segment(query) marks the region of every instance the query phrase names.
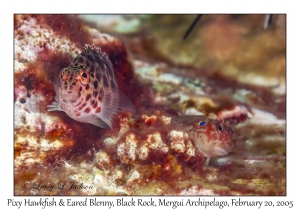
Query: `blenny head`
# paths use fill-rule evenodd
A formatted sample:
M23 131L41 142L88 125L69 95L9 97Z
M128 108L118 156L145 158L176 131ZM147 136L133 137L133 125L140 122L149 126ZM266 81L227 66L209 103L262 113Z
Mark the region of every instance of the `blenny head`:
M222 122L215 120L209 118L205 116L194 116L182 116L174 117L173 122L183 128L190 133L191 136L198 151L208 158L214 157L223 156L227 155L232 149L233 143L232 145L232 140L233 130L229 126Z
M211 157L224 156L228 154L232 149L233 144L232 143L232 138L233 130L228 126L224 123L220 122L220 121L207 118L199 121L194 125L194 137L196 145L200 151L205 156L209 158Z

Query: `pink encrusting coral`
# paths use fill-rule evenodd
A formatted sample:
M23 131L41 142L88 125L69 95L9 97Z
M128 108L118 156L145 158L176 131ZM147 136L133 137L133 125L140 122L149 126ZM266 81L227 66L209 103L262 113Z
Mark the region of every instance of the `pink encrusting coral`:
M99 144L105 144L100 147L110 151L111 149L113 155L117 150L117 157L115 157L121 161L121 163L132 164L136 161L157 162L163 162L165 156L170 155L180 156L180 159L186 162L191 162L197 160L199 166L204 165L203 161L206 157L208 159L206 163L208 166L210 157L215 157L227 155L232 150L232 130L224 124L218 121L202 116L166 116L161 111L157 111L149 112L150 116L143 114L137 120L133 119L134 123L128 121L120 123L120 129L109 133L113 136L118 136L118 140L111 137L108 139L101 139ZM123 130L128 130L127 133Z
M168 51L170 43L163 40L158 35L167 38L172 36L160 32L160 28L152 27L152 17L141 19L143 28L135 28L134 33L114 36L103 33L104 29L113 34L108 28L95 28L99 25L83 20L84 16L68 15L15 15L15 29L14 114L15 124L14 141L15 195L213 195L285 195L285 94L280 83L277 89L242 82L227 70L233 57L239 57L242 48L249 44L244 35L250 32L238 22L232 22L230 16L213 21L214 16L205 17L203 27L194 33L195 45L202 39L204 47L186 57L187 53L183 51L194 46L183 46L183 49ZM88 118L98 110L106 114L86 123L68 112L48 112L56 109L75 110L73 106L66 107L66 103L72 103L76 95L79 99L90 103L81 108ZM56 187L50 191L44 189L24 188L24 182L50 183L55 184L63 180L70 188L72 183L78 185L71 190L64 191ZM223 31L222 20L229 26L226 36L233 35L230 41L233 45L228 50L222 38L221 48L211 43L213 39L208 36L212 31L219 33ZM225 64L224 69L221 64L212 70L207 66L199 68L204 48L208 51L205 56ZM90 71L91 66L97 67L102 76ZM58 93L60 102L51 105ZM183 16L174 16L174 20L184 20ZM269 33L257 32L255 36L265 35ZM78 90L74 96L67 96L74 90ZM176 57L173 52L180 52L182 56ZM278 46L279 54L283 46ZM94 62L98 58L104 62ZM192 65L196 58L198 64ZM181 65L186 63L190 66Z

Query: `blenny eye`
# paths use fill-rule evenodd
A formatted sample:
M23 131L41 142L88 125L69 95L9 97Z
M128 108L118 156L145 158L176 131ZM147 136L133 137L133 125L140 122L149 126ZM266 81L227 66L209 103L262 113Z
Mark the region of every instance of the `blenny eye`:
M220 134L223 130L223 129L222 125L219 125L218 128L218 132L220 132Z
M206 123L206 121L200 121L198 124L198 126L204 126Z

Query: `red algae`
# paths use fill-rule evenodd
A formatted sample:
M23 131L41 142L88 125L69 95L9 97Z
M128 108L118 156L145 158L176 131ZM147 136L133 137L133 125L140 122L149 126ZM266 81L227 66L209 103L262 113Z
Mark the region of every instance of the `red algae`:
M77 47L82 48L86 43L90 43L89 34L87 30L84 30L86 27L84 23L75 16L77 15L55 15L49 14L51 15L37 15L33 17L37 19L37 22L41 25L46 25L52 29L58 36L67 36L71 41L77 45Z
M114 130L109 133L111 137L100 139L98 147L107 152L105 154L113 157L112 159L117 159L123 164L133 165L138 164L155 164L157 163L164 166L163 168L165 172L180 173L182 172L182 164L186 166L189 165L193 168L203 168L205 156L195 148L194 141L190 135L191 134L186 133L185 129L181 129L170 122L172 117L164 115L162 112L155 110L146 114L142 114L141 117L136 119L135 125L131 126L128 120L125 124L124 121L120 123L120 130ZM118 139L114 139L115 136L119 136ZM126 119L130 119L127 116Z

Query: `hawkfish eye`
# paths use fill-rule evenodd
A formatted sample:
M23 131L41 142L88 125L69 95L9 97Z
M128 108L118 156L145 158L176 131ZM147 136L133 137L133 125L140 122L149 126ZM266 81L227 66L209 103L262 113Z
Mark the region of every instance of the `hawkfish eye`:
M200 121L198 124L198 126L204 126L206 123L206 121Z
M83 85L85 85L89 82L88 73L87 73L83 70L81 70L79 76L79 78L78 78Z
M81 72L81 76L86 79L87 78L87 74L83 72L82 74Z
M223 130L223 129L222 125L219 125L218 128L218 132L220 132L220 134Z

